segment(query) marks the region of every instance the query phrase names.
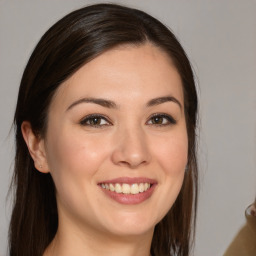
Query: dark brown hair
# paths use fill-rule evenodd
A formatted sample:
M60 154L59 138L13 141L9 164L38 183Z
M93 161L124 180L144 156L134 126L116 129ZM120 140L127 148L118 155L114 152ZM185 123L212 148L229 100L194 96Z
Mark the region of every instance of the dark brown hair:
M38 136L44 137L47 130L47 117L48 109L56 89L82 66L99 55L110 49L123 44L140 45L150 42L168 54L180 74L183 85L185 112L188 137L188 163L182 188L177 200L166 216L155 228L151 249L151 254L162 256L167 255L188 256L193 242L197 201L197 172L196 149L197 97L192 69L188 59L182 47L171 31L156 19L141 11L113 4L97 4L74 11L63 18L50 28L43 36L34 50L26 67L21 81L14 120L16 136L16 151L13 182L14 193L15 197L9 232L9 248L11 256L41 256L46 248L55 236L58 226L58 218L55 194L55 187L50 174L43 174L36 170L33 162L21 133L21 125L24 120L29 121L34 133Z

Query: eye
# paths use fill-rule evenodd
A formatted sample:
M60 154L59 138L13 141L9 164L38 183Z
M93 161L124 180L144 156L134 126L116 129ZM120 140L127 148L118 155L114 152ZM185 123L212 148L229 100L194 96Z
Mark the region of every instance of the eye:
M156 125L160 126L176 124L177 123L175 119L171 116L166 114L154 114L154 115L150 117L150 118L147 122L147 124L152 125Z
M111 124L107 119L107 118L101 115L90 115L88 116L87 116L80 121L80 124L84 126L103 127L102 126L112 125Z

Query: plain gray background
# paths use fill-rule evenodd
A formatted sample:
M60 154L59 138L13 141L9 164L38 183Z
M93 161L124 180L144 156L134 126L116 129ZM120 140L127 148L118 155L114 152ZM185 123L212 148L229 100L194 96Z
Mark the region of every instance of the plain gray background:
M114 0L113 3L121 3L144 10L159 19L173 30L181 42L188 54L198 78L200 106L200 138L199 149L200 171L200 189L195 256L221 256L245 221L244 216L244 210L254 199L256 192L256 96L256 0L166 0L122 1ZM7 232L10 215L10 205L6 198L11 175L14 152L13 139L13 133L9 133L11 127L19 84L24 67L33 49L41 36L53 23L66 14L73 10L91 3L104 1L60 0L0 0L0 121L0 159L1 163L0 184L0 256L6 255Z

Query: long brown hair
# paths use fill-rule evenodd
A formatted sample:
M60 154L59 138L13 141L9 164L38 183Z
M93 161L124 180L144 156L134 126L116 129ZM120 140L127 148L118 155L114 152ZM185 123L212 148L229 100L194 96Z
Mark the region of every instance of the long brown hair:
M24 120L29 121L34 133L38 136L44 137L47 130L47 119L48 109L57 88L83 65L108 50L122 44L141 45L149 41L167 53L172 60L181 77L183 85L185 112L188 137L188 162L182 189L175 203L163 220L159 222L155 228L151 249L151 254L160 256L167 255L188 256L193 241L197 203L197 171L196 148L197 96L193 74L189 61L182 47L171 31L156 19L141 11L113 4L97 4L74 11L63 18L50 28L43 36L32 53L24 72L20 86L14 121L16 136L16 151L13 182L13 186L15 197L9 232L9 248L11 256L41 256L54 237L58 227L58 217L55 194L55 187L50 174L42 174L35 169L34 164L21 133L21 125Z

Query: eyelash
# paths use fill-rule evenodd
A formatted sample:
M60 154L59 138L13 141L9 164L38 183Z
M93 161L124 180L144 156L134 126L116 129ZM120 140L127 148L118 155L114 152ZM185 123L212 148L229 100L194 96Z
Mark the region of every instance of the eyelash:
M106 126L112 125L112 124L105 116L98 114L93 114L87 116L80 121L80 124L83 126L89 126L97 128L102 128ZM146 124L153 126L151 125L158 126L163 126L174 125L178 122L171 116L166 114L159 113L155 113L157 114L152 115L146 123ZM152 122L154 118L155 118L155 121L157 121L156 118L161 119L164 123L157 124ZM101 124L93 124L89 122L97 121L101 121L103 120L107 123ZM151 122L150 124L149 124L150 120ZM166 119L165 120L165 121L162 120Z
M154 118L159 118L168 120L165 122L167 123L161 124L157 124L155 123L156 124L153 123L149 125L163 126L174 125L178 122L171 116L166 114L161 113L157 113L153 115L152 115L149 120L153 121L151 120ZM147 123L149 122L148 120Z
M80 121L80 124L84 126L90 126L94 127L99 128L106 126L112 125L112 123L108 120L109 119L103 116L104 115L96 114L91 114L93 115L89 115L84 118ZM97 120L95 119L99 120L103 120L107 122L107 124L95 124L87 123L94 120L92 119Z

